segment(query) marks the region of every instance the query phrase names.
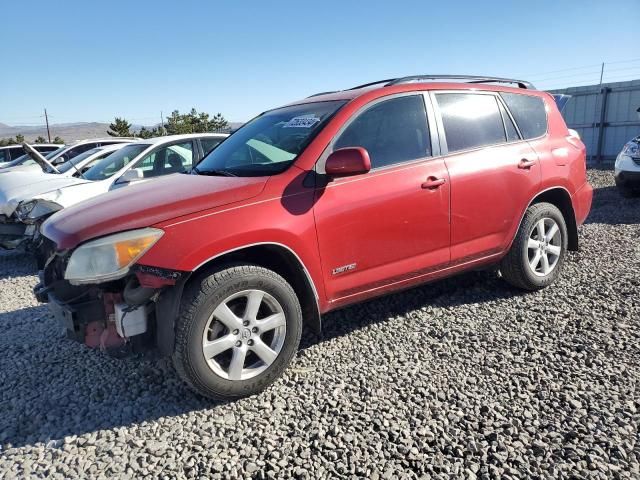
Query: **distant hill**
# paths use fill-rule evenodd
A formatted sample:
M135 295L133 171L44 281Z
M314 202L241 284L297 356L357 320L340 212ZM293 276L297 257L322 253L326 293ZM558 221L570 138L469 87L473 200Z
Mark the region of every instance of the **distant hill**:
M61 137L68 143L78 140L87 138L108 136L107 131L110 124L95 122L81 122L79 123L51 124L50 129L52 141L56 136ZM14 137L19 134L23 134L27 141L34 141L39 135L47 139L47 133L46 126L41 125L33 126L11 126L0 123L0 138Z
M108 137L107 132L109 128L109 123L91 122L79 122L77 123L71 123L51 124L50 129L52 141L57 135L64 139L66 143L70 143L74 141L88 138L103 137ZM10 126L0 122L0 139L5 138L14 137L19 134L24 135L26 141L32 142L39 136L47 138L46 126L41 125L33 126ZM233 131L243 125L243 122L229 122ZM131 130L138 131L142 126L140 125L133 125ZM147 126L146 128L150 129L154 126Z

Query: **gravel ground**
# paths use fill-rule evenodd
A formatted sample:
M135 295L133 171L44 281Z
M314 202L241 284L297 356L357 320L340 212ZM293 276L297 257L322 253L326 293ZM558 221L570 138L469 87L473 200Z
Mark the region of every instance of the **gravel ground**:
M614 190L611 171L590 171L590 181L597 188L592 212L581 232L581 251L570 256L560 282L541 292L526 295L505 285L493 272L471 273L327 315L324 339L307 338L286 376L261 395L232 403L212 405L184 388L166 361L114 360L66 339L42 306L30 294L36 280L34 263L22 254L0 255L0 478L48 477L247 478L495 478L640 478L640 296L640 199L624 200Z

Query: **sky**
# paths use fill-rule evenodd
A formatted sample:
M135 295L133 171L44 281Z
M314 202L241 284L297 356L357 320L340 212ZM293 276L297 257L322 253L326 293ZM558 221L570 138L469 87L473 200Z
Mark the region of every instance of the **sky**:
M153 125L173 110L220 112L230 121L246 121L263 111L321 91L342 89L375 80L415 74L473 74L525 78L543 89L599 82L600 64L605 61L605 81L640 78L640 0L503 2L453 1L449 2L405 1L277 1L119 1L100 2L67 0L60 2L23 0L4 3L0 31L0 53L6 72L0 76L0 122L12 125L40 125L45 106L53 123L89 121L111 122L116 115L136 124Z

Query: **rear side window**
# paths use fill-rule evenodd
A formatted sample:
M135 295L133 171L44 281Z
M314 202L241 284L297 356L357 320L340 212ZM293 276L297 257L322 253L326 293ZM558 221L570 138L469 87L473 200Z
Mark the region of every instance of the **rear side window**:
M10 151L11 159L14 160L24 155L25 153L24 149L21 147L17 148L14 148L10 149Z
M222 141L222 138L208 137L204 138L201 138L200 140L202 148L203 151L205 156L209 154L213 149L215 147Z
M514 118L525 140L539 137L545 134L547 130L547 119L544 102L541 97L509 93L499 93L502 97Z
M448 151L452 152L502 143L506 142L505 131L497 100L493 95L488 95L464 93L440 93L436 95L444 128Z
M376 168L431 156L431 147L423 96L413 95L400 97L377 103L360 114L342 133L335 143L333 149L349 147L363 147L368 151L372 167Z

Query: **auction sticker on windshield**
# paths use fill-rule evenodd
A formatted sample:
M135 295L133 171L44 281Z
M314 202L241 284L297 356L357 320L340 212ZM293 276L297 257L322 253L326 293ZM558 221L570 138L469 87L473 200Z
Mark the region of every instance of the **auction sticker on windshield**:
M301 116L295 117L288 121L282 128L309 128L316 124L316 123L320 121L320 118L313 116L305 115L307 116Z

